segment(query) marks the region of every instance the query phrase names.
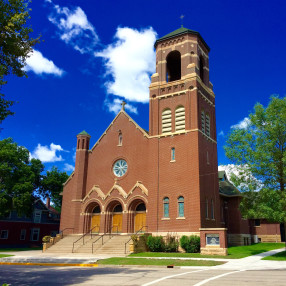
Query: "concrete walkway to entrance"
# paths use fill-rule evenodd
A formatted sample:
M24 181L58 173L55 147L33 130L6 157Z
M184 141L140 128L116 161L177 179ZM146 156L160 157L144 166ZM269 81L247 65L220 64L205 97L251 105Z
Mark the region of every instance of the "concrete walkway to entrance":
M2 254L16 255L12 257L5 257L0 259L0 262L19 263L75 263L84 264L95 263L97 260L112 257L115 255L94 255L88 254L70 253L66 254L54 253L44 253L39 250L36 251L30 251L8 252L2 252ZM251 256L245 258L237 259L229 259L207 258L181 258L183 259L206 260L226 261L226 263L222 265L216 266L211 267L211 269L230 270L259 270L282 269L286 269L286 261L281 261L261 260L262 258L281 252L286 249L284 248L274 250ZM165 258L155 257L153 258L160 259L167 259ZM174 257L174 259L181 259L177 257ZM183 268L190 268L188 267L180 267ZM172 259L170 256L168 259Z

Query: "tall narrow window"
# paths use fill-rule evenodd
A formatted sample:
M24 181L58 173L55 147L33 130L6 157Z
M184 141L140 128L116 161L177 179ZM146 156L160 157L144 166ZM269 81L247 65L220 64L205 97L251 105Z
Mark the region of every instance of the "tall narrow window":
M204 60L202 56L200 56L200 77L203 83L204 81L204 67L205 63L204 65Z
M175 161L175 148L173 148L175 147L171 148L171 161Z
M83 139L82 142L82 149L85 149L85 145L84 147L85 143L85 139Z
M209 152L207 150L206 157L207 161L206 159L208 166L210 164L209 157Z
M26 236L26 229L21 229L20 238L20 240L25 240Z
M208 199L206 199L205 204L205 216L208 220L209 215L208 212Z
M39 228L33 228L32 230L31 228L30 240L33 241L37 241L39 240L39 236L40 230Z
M175 115L175 130L178 131L185 130L185 108L182 106L180 106L176 108Z
M205 114L203 110L201 113L201 129L204 134L205 132Z
M118 139L118 146L122 146L122 141L123 139L122 134L123 133L119 132Z
M164 217L167 218L169 217L169 198L167 197L166 196L163 200L163 206L164 210L163 208L164 213Z
M180 217L184 217L184 197L182 196L181 195L178 199L178 216Z
M214 203L212 198L211 203L211 219L214 219L215 218L214 213Z
M205 119L205 123L206 135L210 137L210 119L209 114L206 114Z
M162 133L167 133L172 131L172 121L171 123L172 118L170 117L172 117L171 110L169 109L165 109L162 113Z

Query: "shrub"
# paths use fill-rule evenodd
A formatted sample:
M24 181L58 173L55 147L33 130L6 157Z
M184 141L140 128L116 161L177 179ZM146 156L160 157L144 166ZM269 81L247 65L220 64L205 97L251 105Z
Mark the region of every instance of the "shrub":
M178 241L177 237L173 236L172 235L168 233L168 234L165 241L165 252L177 252L178 250L179 245L179 241Z
M151 252L160 252L164 251L165 245L164 241L162 236L154 236L154 237L150 235L147 239L147 245Z
M200 237L193 235L191 236L182 236L180 240L180 244L183 249L188 253L196 253L200 252Z
M51 236L45 236L42 238L42 242L45 243L49 243L51 238Z

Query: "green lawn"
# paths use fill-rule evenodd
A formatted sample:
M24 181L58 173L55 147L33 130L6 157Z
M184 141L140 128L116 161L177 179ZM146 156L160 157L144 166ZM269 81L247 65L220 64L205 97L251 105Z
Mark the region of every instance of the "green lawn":
M12 255L0 254L0 258L13 256L15 255Z
M212 261L206 260L208 261L200 260L191 260L169 259L158 259L138 258L109 258L107 259L103 259L96 262L100 265L147 265L166 266L170 265L179 266L214 266L219 265L224 263L225 262Z
M284 251L279 253L278 253L274 255L263 258L263 260L271 260L282 261L286 261L286 251Z
M257 243L259 244L255 244L247 246L237 246L229 247L228 250L228 256L208 255L202 255L198 253L159 253L147 252L135 254L131 254L128 256L133 257L188 257L193 258L191 257L198 258L220 258L235 259L242 258L275 249L278 249L283 247L286 245L283 243Z
M42 247L34 247L32 248L0 248L0 252L7 252L22 251L29 251L38 250L42 250Z

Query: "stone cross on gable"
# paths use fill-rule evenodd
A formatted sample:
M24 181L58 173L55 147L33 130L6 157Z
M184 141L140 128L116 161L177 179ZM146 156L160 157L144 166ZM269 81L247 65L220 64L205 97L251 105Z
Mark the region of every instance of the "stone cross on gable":
M124 112L125 108L126 102L123 100L121 104L122 106L121 110L123 110Z

